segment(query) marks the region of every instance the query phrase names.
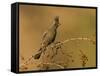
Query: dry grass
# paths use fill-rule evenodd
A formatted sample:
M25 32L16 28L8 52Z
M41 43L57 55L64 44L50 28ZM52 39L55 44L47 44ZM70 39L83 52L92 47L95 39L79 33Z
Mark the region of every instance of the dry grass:
M50 65L58 67L59 69L63 69L66 68L66 65L67 67L70 60L72 63L75 61L73 57L72 59L72 55L68 54L66 54L63 52L63 47L62 49L63 44L64 44L71 41L80 40L81 41L82 40L83 41L84 40L92 42L94 44L95 44L95 40L93 40L89 38L85 38L81 37L83 38L79 37L81 38L72 38L65 40L61 42L57 42L50 46L50 47L52 51L56 51L52 53L52 56L51 54L44 57L52 59L51 60L51 62L43 62L45 63L41 62L37 67L39 67L39 69L43 69L46 70L50 69L49 66L52 66ZM57 57L59 49L63 56L65 54L67 56L67 61L69 62L63 63L65 62L56 63L54 60L52 63L52 61L55 57L56 55ZM20 69L23 70L25 70L29 68L27 67L26 66L27 63L27 66L32 58L35 62L35 60L33 58L33 54L31 57L26 60L25 59L25 58L21 56L21 59L25 61L24 63L20 65ZM80 50L81 56L80 54L81 58L80 60L81 60L82 67L85 67L88 60L88 57L84 54L82 50ZM48 51L48 46L47 49Z

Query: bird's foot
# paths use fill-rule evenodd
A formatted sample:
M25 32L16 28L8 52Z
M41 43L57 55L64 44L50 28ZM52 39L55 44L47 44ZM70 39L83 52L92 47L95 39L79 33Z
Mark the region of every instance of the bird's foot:
M59 50L63 49L62 48L61 42L55 42L52 48L53 54L51 57L51 59L55 57L54 56L58 54L58 50ZM62 53L63 55L63 52L61 50Z
M62 46L60 41L58 42L53 43L55 44L54 48L57 50L62 49Z

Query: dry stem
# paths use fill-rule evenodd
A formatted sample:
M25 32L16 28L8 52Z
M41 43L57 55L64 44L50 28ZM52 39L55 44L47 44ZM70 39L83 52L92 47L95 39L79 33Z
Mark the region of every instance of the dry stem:
M53 45L49 46L52 48L56 48L55 47L63 45L63 44L68 42L71 41L80 40L84 40L93 42L94 45L95 40L93 40L89 38L86 38L82 37L84 38L80 37L78 38L74 38L68 39L59 43L55 44L57 45ZM58 64L54 63L41 63L44 64L55 65L61 67L59 68L64 68L64 67ZM22 64L21 63L20 67L24 65L28 62L33 58L33 54L29 59Z

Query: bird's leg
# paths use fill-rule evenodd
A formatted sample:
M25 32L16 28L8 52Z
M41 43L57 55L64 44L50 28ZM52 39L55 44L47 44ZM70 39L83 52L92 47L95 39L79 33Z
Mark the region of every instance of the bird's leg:
M64 45L60 42L56 42L55 45L56 45L56 49L60 49L61 53L64 54L64 52L62 50L62 45Z
M53 48L53 50L53 56L52 54L51 59L56 55L57 55L57 50L55 48L55 53Z
M51 59L52 58L56 55L57 55L59 49L62 49L61 45L57 45L61 43L60 42L56 42L56 44L55 42L52 48L52 51L55 53L52 55ZM64 54L62 51L60 52L63 54ZM55 51L56 52L54 52L54 51Z
M62 49L62 47L63 43L59 42L60 45L58 46L60 50L60 51L63 55L64 53Z

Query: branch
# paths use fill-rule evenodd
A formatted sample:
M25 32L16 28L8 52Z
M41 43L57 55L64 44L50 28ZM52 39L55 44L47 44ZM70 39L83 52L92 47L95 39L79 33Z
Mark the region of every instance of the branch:
M70 41L80 40L91 41L94 45L95 40L93 40L89 38L83 37L84 38L80 37L78 38L71 38L64 41L56 44L56 45L57 46L61 45ZM52 48L55 47L55 46L51 46Z
M81 37L77 38L71 38L63 41L55 44L56 45L52 45L49 47L53 48L57 47L55 48L59 49L57 48L65 43L72 41L79 40L83 40L93 42L91 43L95 44L95 40L93 40L89 38L84 37ZM31 57L27 59L24 63L20 65L20 67L24 65L26 65L26 63L27 63L33 58L33 54ZM64 68L64 67L58 64L54 63L44 63L42 64L47 64L59 66L60 68Z
M82 67L85 67L88 60L88 57L84 54L82 50L80 50L81 56Z

